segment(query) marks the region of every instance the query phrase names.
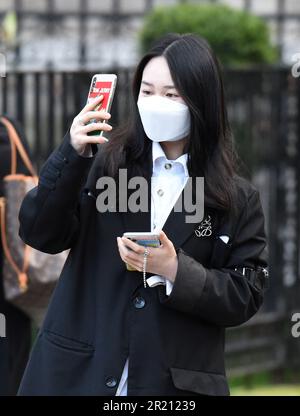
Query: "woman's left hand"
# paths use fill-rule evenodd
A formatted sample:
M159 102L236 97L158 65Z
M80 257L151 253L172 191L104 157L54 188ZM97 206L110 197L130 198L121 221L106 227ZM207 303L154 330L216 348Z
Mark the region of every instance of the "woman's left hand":
M164 232L160 230L159 238L161 242L161 247L147 247L149 253L147 257L146 272L162 276L166 278L173 283L174 283L177 271L178 263L177 255L173 243L168 238ZM120 255L123 261L139 271L143 271L143 263L145 247L138 244L125 237L117 237L117 241ZM131 249L130 251L127 247Z

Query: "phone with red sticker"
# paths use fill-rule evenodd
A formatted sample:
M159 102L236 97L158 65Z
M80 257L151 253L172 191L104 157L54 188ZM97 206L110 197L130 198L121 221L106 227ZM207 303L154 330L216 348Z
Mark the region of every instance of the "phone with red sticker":
M103 94L103 99L100 104L100 105L95 108L95 111L104 110L108 113L110 111L113 99L117 81L117 74L95 74L92 79L88 96L87 103L89 103L97 97ZM102 136L104 131L95 130L87 134L90 135L97 135ZM91 120L91 122L95 122L98 120ZM107 122L104 119L103 123Z

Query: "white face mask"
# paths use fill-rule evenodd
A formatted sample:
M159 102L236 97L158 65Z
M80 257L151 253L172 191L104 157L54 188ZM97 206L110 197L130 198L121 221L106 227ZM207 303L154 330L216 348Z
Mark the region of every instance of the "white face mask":
M144 130L149 139L156 142L171 141L177 141L187 136L190 131L190 114L189 109L185 104L163 97L153 95L149 97L140 97L137 103Z

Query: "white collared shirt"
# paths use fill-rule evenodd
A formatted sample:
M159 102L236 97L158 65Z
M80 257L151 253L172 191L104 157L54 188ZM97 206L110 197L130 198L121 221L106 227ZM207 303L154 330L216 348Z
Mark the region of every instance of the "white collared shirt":
M189 177L187 166L187 154L185 153L175 160L168 160L159 142L152 142L152 153L153 169L151 181L151 232L158 232L162 229L168 217L183 189ZM154 275L147 278L147 284L152 287L162 284L166 285L166 293L169 297L174 284L162 276ZM116 396L127 396L127 384L129 359L127 358L116 394Z

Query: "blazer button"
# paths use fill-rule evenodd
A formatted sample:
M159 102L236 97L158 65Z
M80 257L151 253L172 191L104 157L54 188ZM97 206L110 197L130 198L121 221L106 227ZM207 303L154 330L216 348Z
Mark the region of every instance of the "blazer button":
M134 298L133 302L134 306L136 309L140 309L144 308L146 303L144 298L140 296L138 296Z
M112 388L113 388L117 385L117 381L116 379L112 377L109 377L107 378L105 383L107 387Z

